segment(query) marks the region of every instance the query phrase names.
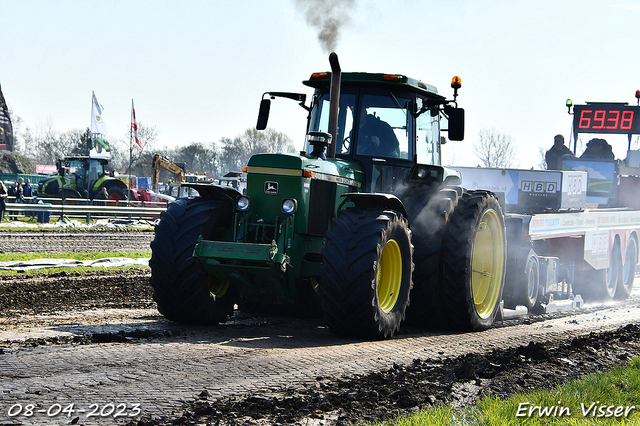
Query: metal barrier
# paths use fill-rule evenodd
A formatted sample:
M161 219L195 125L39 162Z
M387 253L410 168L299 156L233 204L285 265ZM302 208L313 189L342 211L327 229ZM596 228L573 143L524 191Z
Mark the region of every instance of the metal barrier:
M161 203L144 203L131 201L127 207L127 201L96 200L92 201L84 199L66 199L63 205L61 199L38 199L43 203L35 203L31 202L21 203L6 202L5 217L9 216L32 216L42 223L46 214L57 216L61 218L86 218L86 223L90 223L91 219L111 218L116 217L132 219L154 219L159 218L162 212L166 210L166 204L162 207L155 207L149 206Z

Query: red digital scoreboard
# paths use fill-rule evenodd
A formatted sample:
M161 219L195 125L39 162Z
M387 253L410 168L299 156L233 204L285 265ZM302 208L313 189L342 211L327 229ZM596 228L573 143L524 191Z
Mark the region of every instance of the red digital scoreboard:
M574 132L579 133L599 133L622 134L640 134L640 107L636 106L629 106L625 104L607 104L603 103L599 104L594 103L585 105L574 105Z

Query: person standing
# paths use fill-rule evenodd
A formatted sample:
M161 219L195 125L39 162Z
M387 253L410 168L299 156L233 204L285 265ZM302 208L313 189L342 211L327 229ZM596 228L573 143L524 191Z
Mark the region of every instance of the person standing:
M27 177L23 186L23 196L26 198L32 198L33 196L33 189L31 185L30 184L30 179L28 178Z
M4 213L6 208L5 202L7 197L8 197L8 190L3 181L0 180L0 221L2 221L4 217Z
M545 159L548 170L560 170L559 160L561 156L566 155L573 155L570 149L564 145L564 137L559 134L554 137L554 145L546 152Z

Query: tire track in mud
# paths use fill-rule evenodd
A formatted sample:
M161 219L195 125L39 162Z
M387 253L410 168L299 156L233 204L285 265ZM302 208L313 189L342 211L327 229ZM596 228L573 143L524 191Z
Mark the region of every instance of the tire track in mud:
M17 232L0 232L0 252L7 253L50 253L73 252L110 251L150 251L150 243L154 236L153 229L145 230L115 230L108 229L99 231L95 230L57 231L35 232L31 231Z

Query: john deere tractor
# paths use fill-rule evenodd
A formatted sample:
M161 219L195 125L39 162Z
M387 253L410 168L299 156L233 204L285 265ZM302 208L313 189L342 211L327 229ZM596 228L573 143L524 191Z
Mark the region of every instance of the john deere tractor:
M156 228L150 264L152 270L151 283L159 311L170 320L187 323L213 324L228 320L237 304L240 310L264 307L287 311L291 309L320 313L329 329L337 334L371 339L388 338L398 331L403 319L417 326L444 326L460 330L481 330L491 326L497 314L503 286L506 250L504 217L497 199L491 192L463 190L459 173L440 166L441 119L446 119L449 140L464 139L464 110L455 102L461 79L453 77L454 100L448 100L432 86L400 74L342 73L336 54L330 54L331 72L314 73L304 84L315 89L309 106L303 93L266 92L261 102L257 129L266 128L271 102L275 97L296 100L308 113L306 147L300 154L259 154L252 156L246 167L247 181L246 195L230 187L190 184L201 196L191 200L182 199L170 204Z
M92 158L88 156L68 156L61 160L57 160L58 176L39 182L38 195L48 197L71 198L82 198L95 199L106 188L110 200L122 200L127 199L127 185L122 181L112 176L105 169L109 160L102 158Z

